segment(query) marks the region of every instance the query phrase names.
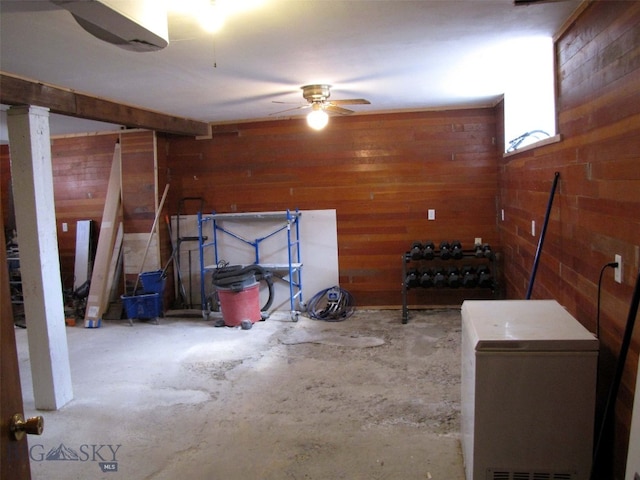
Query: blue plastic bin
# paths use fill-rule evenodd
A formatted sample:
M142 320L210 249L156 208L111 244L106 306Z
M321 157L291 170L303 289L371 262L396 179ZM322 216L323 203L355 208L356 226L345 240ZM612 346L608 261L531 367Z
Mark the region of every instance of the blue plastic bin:
M140 273L139 278L142 285L143 294L155 293L159 294L157 302L158 302L158 308L160 312L158 316L163 316L163 304L164 290L166 278L162 270Z
M140 273L139 277L142 284L143 289L144 293L158 293L162 295L164 291L165 282L166 278L161 269L157 271Z
M127 316L130 321L130 325L132 319L155 319L157 324L157 319L162 313L160 293L147 293L147 294L127 296L122 294L121 298Z

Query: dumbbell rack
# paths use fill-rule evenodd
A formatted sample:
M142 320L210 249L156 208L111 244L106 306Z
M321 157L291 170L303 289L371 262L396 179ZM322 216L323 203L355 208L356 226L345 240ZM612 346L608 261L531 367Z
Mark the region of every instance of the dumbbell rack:
M480 290L486 291L490 290L493 296L497 295L498 287L497 279L496 258L497 256L495 252L485 254L481 254L476 250L462 250L456 258L452 256L446 258L442 258L442 251L433 249L433 258L413 258L411 251L405 252L402 256L402 301L403 305L402 314L402 324L408 323L407 291L411 289L416 289L440 291L444 289L457 289L465 291ZM408 278L409 270L406 268L411 264L422 266L429 264L444 270L445 274L444 282L439 286L435 286L425 287L420 285L420 278L418 278L418 285L409 285ZM447 271L453 267L458 267L462 275L462 269L468 266L472 267L474 271L482 270L483 266L487 268L490 275L490 282L487 277L482 285L464 286L459 284L456 286L452 286L447 283ZM422 273L426 270L417 270Z

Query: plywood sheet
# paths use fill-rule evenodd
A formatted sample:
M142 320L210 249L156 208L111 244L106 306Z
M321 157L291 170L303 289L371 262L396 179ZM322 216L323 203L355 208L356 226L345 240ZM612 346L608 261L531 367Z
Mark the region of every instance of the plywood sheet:
M127 274L137 275L142 272L160 270L160 265L158 239L157 233L154 232L149 242L149 233L125 233L123 239L124 273ZM145 258L145 252L148 242L149 248ZM144 259L144 266L142 263Z
M121 256L123 241L123 223L119 222L114 245L110 262L107 280L107 284L105 287L105 292L107 292L107 302L111 301L114 295L114 287L117 283L116 278L116 273Z

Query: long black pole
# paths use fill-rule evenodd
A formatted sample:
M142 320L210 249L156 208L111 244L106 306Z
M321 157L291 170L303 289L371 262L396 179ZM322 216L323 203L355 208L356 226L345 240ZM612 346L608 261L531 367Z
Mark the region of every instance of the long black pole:
M527 300L531 298L532 291L539 262L541 252L545 237L550 215L554 197L560 173L555 171L554 179L548 202L543 226L538 243L533 266L526 295Z
M632 338L634 326L640 302L640 271L637 278L627 319L625 330L618 357L614 377L611 384L601 422L600 428L597 434L592 466L591 479L595 480L598 475L596 471L598 464L600 455L602 438L606 427L608 423L614 420L613 415L615 404L625 365L627 354L629 350Z

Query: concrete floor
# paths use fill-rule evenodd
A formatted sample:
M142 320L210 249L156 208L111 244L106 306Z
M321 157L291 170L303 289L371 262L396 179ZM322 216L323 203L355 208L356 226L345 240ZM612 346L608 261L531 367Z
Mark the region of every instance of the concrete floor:
M460 313L458 309L412 312L408 325L401 325L401 311L359 311L344 322L330 323L301 317L298 323L291 322L288 314L277 314L247 330L213 326L212 320L166 317L158 325L137 321L130 327L126 321L105 321L100 329L67 326L75 399L57 412L37 412L34 407L27 344L27 330L16 329L26 415L43 414L45 425L43 436L29 436L33 480L108 479L176 479L309 480L350 479L455 480L464 478L459 439L460 393Z

